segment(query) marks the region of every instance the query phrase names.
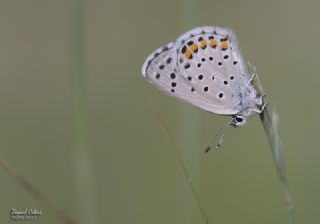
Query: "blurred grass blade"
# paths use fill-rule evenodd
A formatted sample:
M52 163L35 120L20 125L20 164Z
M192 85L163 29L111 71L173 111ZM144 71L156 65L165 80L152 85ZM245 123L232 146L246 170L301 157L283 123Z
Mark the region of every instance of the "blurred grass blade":
M163 131L165 134L166 138L174 152L176 157L183 172L186 181L194 197L202 215L206 224L209 224L209 221L200 199L193 185L192 180L187 169L179 150L172 138L168 128L164 119L161 115L155 103L151 100L152 109L156 115L157 118Z
M26 178L16 171L16 169L6 160L2 157L0 155L0 167L9 175L17 181L19 185L23 188L37 201L43 206L47 208L49 212L51 212L55 215L60 219L61 219L62 223L69 224L77 224L77 222L71 218L66 214L61 209L57 207L46 197L31 184Z
M291 223L294 224L296 223L293 201L288 187L288 183L286 174L285 169L285 161L283 149L283 144L280 136L279 129L279 118L274 108L271 114L269 113L268 106L260 116L261 120L267 135L269 142L271 146L272 154L274 162L279 178L284 189L286 202L288 211L290 216Z
M75 191L77 200L77 205L79 209L79 219L81 219L83 223L99 223L98 214L96 188L95 182L96 183L92 150L89 139L89 134L87 122L87 80L86 71L85 48L85 26L84 28L85 18L84 14L85 10L85 1L81 0L71 0L70 5L70 62L72 105L74 146L73 155L74 165Z
M278 174L278 176L284 189L287 206L288 211L290 216L290 219L292 224L296 223L295 218L293 202L288 187L288 183L285 170L285 161L283 149L283 145L279 130L279 118L274 107L271 114L270 114L268 105L260 115L260 118L268 138L269 143L270 143L273 160ZM263 95L264 93L258 75L256 75L255 82L254 84L256 87L258 95ZM256 73L256 69L252 64L248 63L248 66L250 74ZM263 103L267 103L266 102L263 98Z
M201 190L201 187L206 180L202 178L201 169L201 162L200 153L195 153L199 148L201 136L201 122L200 110L196 109L190 109L184 104L179 104L178 117L177 121L178 133L179 134L176 140L178 144L186 153L183 155L184 161L192 167L192 172L195 177L201 177L197 179L197 185ZM192 28L200 25L202 20L203 10L202 8L204 1L186 0L180 0L177 2L179 6L177 11L178 29L180 34ZM177 179L177 189L179 193L180 209L177 214L181 223L188 224L193 224L195 221L191 218L195 216L195 211L186 197L187 192L183 191L184 183L179 179ZM191 136L193 137L186 137Z
M260 114L260 118L268 138L269 143L270 143L273 160L277 171L278 176L284 189L286 202L288 211L290 218L292 224L296 223L294 210L293 201L291 195L289 191L287 178L285 168L285 159L282 139L281 138L279 128L279 117L274 108L272 110L271 115L267 106L264 111ZM254 80L254 84L257 90L258 95L262 96L264 93L263 89L257 74L256 69L252 64L248 62L248 68L251 75L255 73L256 77ZM266 102L263 98L263 103L267 103Z

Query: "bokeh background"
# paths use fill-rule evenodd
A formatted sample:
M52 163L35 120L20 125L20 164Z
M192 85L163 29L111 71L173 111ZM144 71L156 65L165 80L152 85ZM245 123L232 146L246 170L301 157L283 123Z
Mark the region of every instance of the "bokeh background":
M213 136L228 118L210 114L166 96L145 81L141 75L141 66L148 54L192 28L204 25L226 26L236 30L245 58L256 66L270 104L276 106L280 119L290 188L295 204L297 223L320 223L319 196L320 183L319 118L319 62L320 56L319 1L309 0L304 1L206 0L155 1L145 0L128 1L108 0L58 0L54 1L40 0L1 0L0 5L0 155L7 160L41 192L66 213L81 223L129 223L133 224L150 223L205 223L196 202L184 178L182 170L151 108L150 97L156 102L181 153L203 206L211 223L289 223L282 187L278 179L267 140L258 116L252 117L245 127L228 131L221 151L213 151L205 156L203 151ZM11 208L21 209L32 208L41 209L44 214L36 219L38 223L60 223L60 220L22 188L13 178L1 169L0 174L0 223L11 223L9 213Z

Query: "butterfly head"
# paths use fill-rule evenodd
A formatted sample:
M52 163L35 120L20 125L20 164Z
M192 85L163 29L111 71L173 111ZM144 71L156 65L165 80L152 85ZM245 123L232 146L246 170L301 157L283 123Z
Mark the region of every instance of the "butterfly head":
M246 123L246 117L239 115L234 115L233 119L234 118L231 124L232 126L237 127L241 127L245 125Z

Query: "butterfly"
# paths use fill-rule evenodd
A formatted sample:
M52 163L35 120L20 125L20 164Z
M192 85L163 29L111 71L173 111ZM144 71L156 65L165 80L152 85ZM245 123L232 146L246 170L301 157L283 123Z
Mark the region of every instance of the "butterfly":
M241 53L235 33L231 30L227 28L206 26L193 29L183 34L174 41L156 50L148 56L142 67L142 76L152 84L168 95L191 104L204 110L215 114L232 116L225 126L231 125L235 127L243 126L251 115L258 113L262 113L266 105L263 100L264 95L258 95L258 92L252 82L258 80L255 72L251 75Z

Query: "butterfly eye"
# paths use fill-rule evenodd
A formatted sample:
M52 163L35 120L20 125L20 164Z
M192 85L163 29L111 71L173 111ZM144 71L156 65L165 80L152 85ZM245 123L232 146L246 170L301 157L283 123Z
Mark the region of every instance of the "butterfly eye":
M244 125L246 122L246 121L245 117L241 116L237 116L239 115L235 116L234 120L235 121L231 124L236 127L240 127Z
M243 122L243 118L238 116L235 118L236 122L240 123Z

